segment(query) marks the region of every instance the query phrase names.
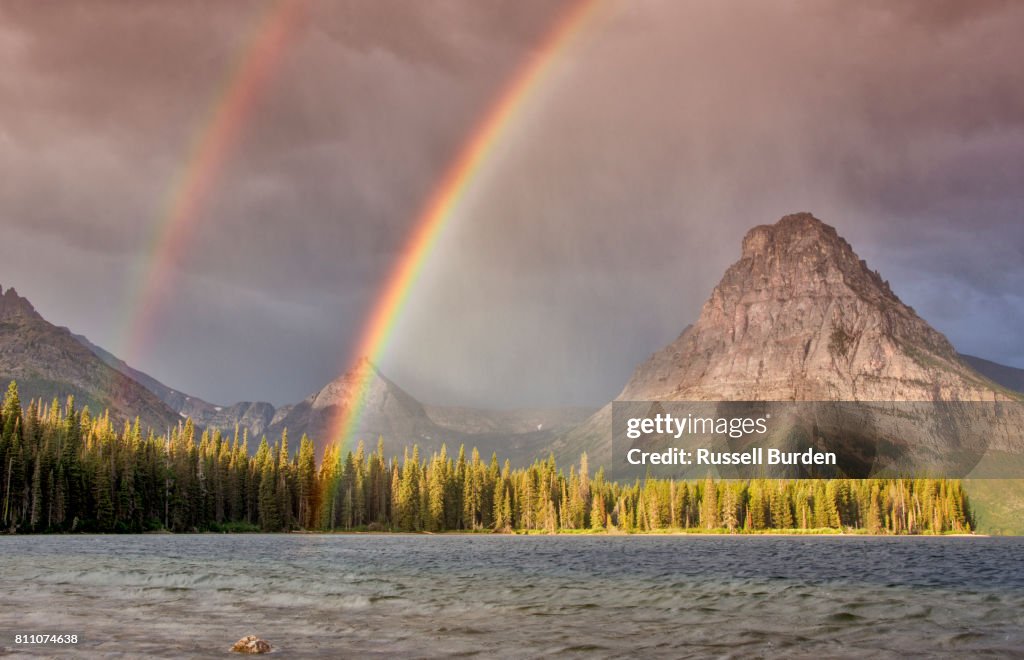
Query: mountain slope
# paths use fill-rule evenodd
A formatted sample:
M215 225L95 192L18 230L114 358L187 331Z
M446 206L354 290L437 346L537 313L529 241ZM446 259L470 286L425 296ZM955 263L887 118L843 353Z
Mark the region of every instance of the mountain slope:
M181 417L140 384L106 364L78 341L67 328L57 327L42 318L27 299L20 297L13 288L4 291L0 286L0 381L17 380L22 400L39 399L48 402L56 397L63 403L67 395L74 395L79 408L87 405L95 415L109 409L112 418L118 421L130 420L138 416L144 425L159 430L178 424Z
M964 401L1016 399L1020 396L987 379L962 361L948 340L901 301L877 272L871 271L834 229L805 212L751 229L743 239L740 259L729 268L703 307L699 319L670 344L653 355L637 369L616 400L773 401ZM610 456L611 404L555 443L557 453L567 459L588 448L602 461Z
M230 406L216 405L173 389L145 373L131 367L119 358L80 335L71 335L107 365L142 385L171 409L181 416L190 418L200 426L206 428L217 428L227 431L233 430L236 424L242 429L248 430L250 436L257 437L264 433L269 426L276 412L272 404L264 402L240 402Z
M1024 369L1012 367L974 356L964 354L960 354L960 359L976 371L1002 386L1018 392L1024 392Z

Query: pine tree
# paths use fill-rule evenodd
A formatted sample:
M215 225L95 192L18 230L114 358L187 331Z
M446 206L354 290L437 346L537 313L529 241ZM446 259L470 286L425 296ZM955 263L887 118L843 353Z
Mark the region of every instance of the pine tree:
M445 470L445 456L443 447L442 454L433 456L427 474L427 507L425 513L425 529L436 532L444 529L445 515L445 504L444 500L446 487Z
M606 516L603 496L599 493L591 496L590 528L594 530L604 530L606 527Z
M705 480L702 495L702 503L700 515L702 528L710 529L720 527L717 485L710 476Z
M278 449L276 471L275 476L277 480L276 491L278 498L278 514L282 529L291 529L293 521L293 506L292 497L294 490L292 484L292 472L288 452L288 439L286 428L282 433L280 445Z
M20 434L20 425L22 414L22 408L17 385L15 381L11 381L8 386L4 399L2 410L0 417L3 421L2 430L2 437L9 443L15 434Z
M283 525L279 509L279 500L276 488L278 479L276 464L271 457L267 456L262 465L259 483L259 523L261 530L270 532L282 530Z
M467 466L462 484L462 491L463 513L462 518L464 527L468 529L477 529L479 522L479 514L481 503L477 470L479 459L474 450L473 462Z
M334 529L338 523L338 516L337 501L339 489L339 449L337 445L331 445L325 451L318 478L319 504L320 513L319 518L319 528L327 530Z
M96 521L99 531L112 531L114 523L114 511L112 499L112 493L109 461L101 456L94 478L94 490Z
M31 531L39 531L42 520L43 514L42 479L42 471L41 460L36 460L33 472L31 488L31 499L32 503L31 514L29 523Z
M298 461L298 475L297 479L298 487L299 507L298 518L300 526L306 529L314 529L317 525L317 505L315 452L313 442L304 433L300 440L300 445Z
M352 492L353 502L352 506L353 526L360 527L366 524L367 509L366 458L364 445L361 440L357 445L356 452L354 456L354 468L352 478ZM420 510L425 510L425 504L421 503Z
M723 486L722 509L721 522L730 531L735 531L739 525L738 508L738 497L732 485L724 482Z
M16 528L19 517L20 494L24 484L23 472L22 437L21 425L22 409L16 381L11 381L8 386L0 415L2 419L2 428L0 428L0 505L0 517L4 527Z
M397 458L392 462L391 475L392 477L390 491L391 496L389 506L391 514L389 517L392 528L402 531L400 524L402 516L404 515L404 506L401 500L402 490L402 471L397 464Z
M872 484L868 498L865 528L872 533L878 533L882 531L883 525L883 519L880 501L880 492L877 484Z

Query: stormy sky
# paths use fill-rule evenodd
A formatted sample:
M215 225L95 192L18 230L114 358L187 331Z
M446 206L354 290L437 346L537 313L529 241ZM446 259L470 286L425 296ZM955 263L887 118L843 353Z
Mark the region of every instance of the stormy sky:
M963 351L1024 368L1024 28L1024 4L1009 2L751 2L633 0L605 4L526 102L442 235L381 362L385 374L427 402L497 406L603 403L617 394L636 365L693 321L750 227L804 209L835 226L904 299ZM177 388L221 404L241 399L295 402L334 378L349 356L371 304L428 195L471 130L518 66L532 54L561 8L549 1L361 1L310 2L243 123L199 215L198 225L157 306L157 327L133 365ZM123 343L140 270L190 141L210 110L265 5L228 2L119 2L45 3L0 1L0 285L16 287L47 318L117 352Z

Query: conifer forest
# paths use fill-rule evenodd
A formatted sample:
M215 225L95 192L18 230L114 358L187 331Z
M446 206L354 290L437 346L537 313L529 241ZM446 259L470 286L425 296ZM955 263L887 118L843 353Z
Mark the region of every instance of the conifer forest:
M729 480L677 481L653 478L625 484L606 479L602 468L593 473L584 454L576 465L558 466L553 457L516 469L496 455L483 459L475 449L422 455L414 445L400 457L385 455L382 442L376 449L329 447L318 465L313 441L304 435L293 450L286 432L272 443L263 437L251 454L245 435L198 430L189 419L161 436L134 423L116 427L106 414L94 417L87 408L78 410L73 400L22 404L14 382L9 384L0 415L0 530L10 533L55 532L235 531L524 532L753 532L766 531L901 534L969 533L974 526L968 499L959 481L937 479Z

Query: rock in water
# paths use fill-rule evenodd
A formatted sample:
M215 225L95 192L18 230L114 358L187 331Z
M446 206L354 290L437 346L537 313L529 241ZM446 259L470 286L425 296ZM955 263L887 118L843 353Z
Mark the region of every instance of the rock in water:
M270 652L272 648L269 643L253 635L247 635L235 643L231 649L232 652L251 654L261 654Z

